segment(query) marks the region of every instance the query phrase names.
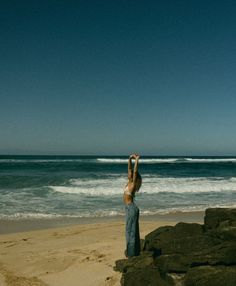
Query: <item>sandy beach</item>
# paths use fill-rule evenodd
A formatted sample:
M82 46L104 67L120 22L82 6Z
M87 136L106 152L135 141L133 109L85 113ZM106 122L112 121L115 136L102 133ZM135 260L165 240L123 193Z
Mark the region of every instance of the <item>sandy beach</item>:
M120 285L120 273L114 272L113 267L116 260L124 258L125 239L124 218L118 218L111 221L101 220L84 224L80 224L53 228L20 232L19 228L16 228L17 233L0 234L0 285L39 286L43 286L47 285L54 286L62 285L73 286L75 285L88 286ZM203 222L203 213L179 213L170 215L155 217L147 217L141 218L140 225L140 230L141 238L159 226L168 225L173 225L180 221L195 222ZM11 233L15 230L9 227Z

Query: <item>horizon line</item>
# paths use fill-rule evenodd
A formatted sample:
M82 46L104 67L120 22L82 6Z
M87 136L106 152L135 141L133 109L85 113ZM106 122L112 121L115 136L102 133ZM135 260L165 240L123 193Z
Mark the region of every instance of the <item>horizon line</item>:
M0 154L0 156L66 156L72 156L91 157L99 157L97 156L109 157L111 156L116 157L120 156L123 157L127 157L130 155L128 154L121 154L117 155L111 154L47 154L49 153L41 154L27 154L21 153L23 154ZM158 157L236 157L236 155L230 154L232 155L202 155L204 154L198 155L192 155L188 154L182 155L164 154L166 155L150 154L152 155L140 155L140 157L153 157L151 156Z

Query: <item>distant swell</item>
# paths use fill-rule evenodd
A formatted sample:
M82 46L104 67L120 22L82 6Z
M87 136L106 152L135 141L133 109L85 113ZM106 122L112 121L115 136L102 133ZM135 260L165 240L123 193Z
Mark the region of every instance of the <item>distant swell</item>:
M0 159L0 163L55 163L78 162L83 162L86 160L80 159Z
M140 163L171 163L176 162L179 160L176 158L171 158L159 159L155 158L152 158L148 159L140 159ZM98 158L97 161L103 163L126 163L127 165L128 159L118 159L102 158Z
M147 164L170 163L225 163L229 162L236 163L236 158L147 158L142 159L141 157L140 162L141 163ZM113 158L99 158L96 160L100 163L106 163L127 164L128 160L129 159Z
M12 159L6 159L0 158L0 164L5 164L7 163L12 164L25 163L23 164L32 163L39 163L43 164L52 163L79 163L100 163L121 164L127 164L128 160L128 158L71 158L73 159L68 158L50 159L46 158L38 159L20 159L16 158ZM175 157L171 158L142 158L140 159L140 163L147 164L151 164L174 163L226 163L230 162L232 163L236 163L236 158L197 158L185 157L187 158L179 157Z
M220 163L229 162L236 162L236 158L203 158L205 159L199 158L200 159L196 158L186 158L184 159L188 162L197 163L212 163L216 162L214 163L220 162L218 163L222 162Z

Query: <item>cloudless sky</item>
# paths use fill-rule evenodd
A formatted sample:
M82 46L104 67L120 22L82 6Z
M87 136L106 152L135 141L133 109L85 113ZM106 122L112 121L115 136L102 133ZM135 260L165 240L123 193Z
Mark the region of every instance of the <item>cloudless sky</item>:
M116 0L112 1L32 0L1 0L0 5L0 154L127 154L131 152L138 152L145 155L236 155L236 1L202 0L164 0L142 1Z

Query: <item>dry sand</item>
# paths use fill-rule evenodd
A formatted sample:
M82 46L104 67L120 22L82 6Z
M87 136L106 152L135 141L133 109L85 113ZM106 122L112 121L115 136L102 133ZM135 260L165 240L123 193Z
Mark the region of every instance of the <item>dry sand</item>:
M120 273L114 272L113 267L116 260L124 258L125 240L124 220L119 220L111 222L102 222L76 225L60 228L54 228L43 230L38 230L0 235L0 286L44 286L48 285L53 286L105 286L120 285ZM165 225L174 225L178 220L178 216L177 219L157 220L153 219L145 220L141 220L140 225L141 238L158 227Z

